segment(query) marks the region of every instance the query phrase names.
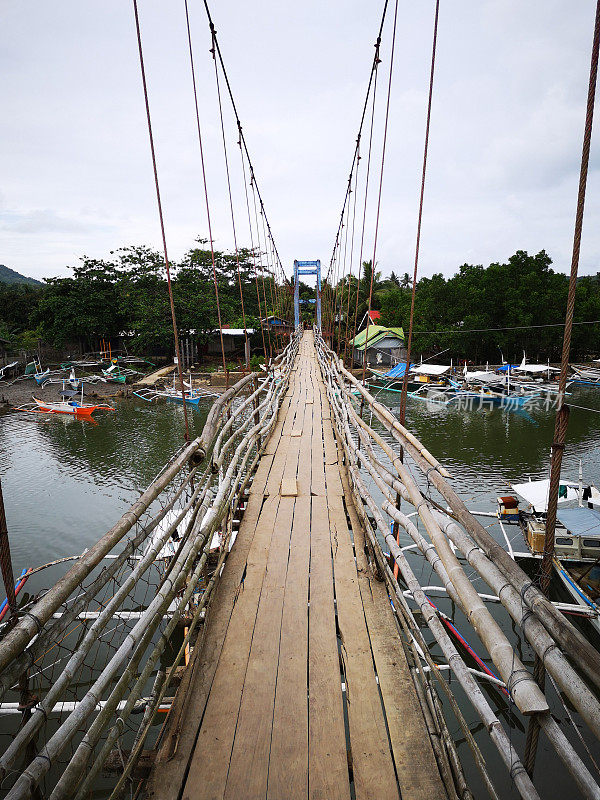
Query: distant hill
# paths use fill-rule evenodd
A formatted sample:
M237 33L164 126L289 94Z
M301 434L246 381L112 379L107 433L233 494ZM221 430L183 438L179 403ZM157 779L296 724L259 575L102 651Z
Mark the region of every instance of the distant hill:
M34 285L41 285L41 281L23 275L9 268L2 264L0 264L0 282L11 284L20 283Z

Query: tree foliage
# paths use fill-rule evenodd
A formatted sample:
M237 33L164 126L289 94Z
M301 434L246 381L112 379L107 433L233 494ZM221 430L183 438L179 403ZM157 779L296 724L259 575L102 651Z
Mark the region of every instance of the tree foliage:
M464 264L449 279L438 273L419 280L416 287L414 327L416 352L447 350L457 358L498 362L502 353L506 360L520 360L524 349L529 359L559 359L568 287L568 276L552 269L552 262L545 250L533 255L519 250L504 263L495 262L488 266ZM144 246L130 246L113 251L108 259L82 258L70 277L49 279L43 286L0 283L0 338L13 348L31 346L39 337L58 348L77 340L89 351L99 339L113 339L126 332L138 353L172 346L171 317L162 254ZM236 253L215 252L214 266L206 241L199 238L179 262L172 265L172 286L179 330L183 336L192 332L201 342L219 325L215 289L217 284L222 325L241 328L243 323L240 282L247 325L258 329L261 318L273 314L293 320L292 283L277 287L268 273L254 275L258 255L245 248ZM372 279L372 308L381 311L381 324L409 328L412 276L395 270L387 279L367 261L363 264L360 277L347 277L334 288L324 280L322 296L325 329L330 322L335 298L335 317L349 318L349 332L353 330L354 315L358 296L358 322L367 312ZM578 279L575 312L575 322L600 320L600 275ZM574 359L600 354L600 325L574 325L572 353ZM315 288L301 283L300 297L307 300L315 297ZM314 314L314 303L303 304L302 316L309 322ZM558 327L536 327L552 324Z
M553 270L551 257L543 250L533 256L519 250L504 263L493 263L488 266L463 264L454 276L446 278L440 273L419 279L415 292L414 341L416 352L448 350L449 354L479 362L487 360L499 363L502 354L507 360L520 360L525 350L529 359L560 359L568 286L568 276ZM394 274L384 281L376 271L374 278L372 308L381 310L381 325L409 327L412 281L406 272L400 279ZM575 322L600 320L600 274L578 279L575 310ZM600 325L574 325L572 344L573 357L582 358L600 353ZM365 282L370 281L371 264L365 263L359 289L359 323L367 308L368 292ZM356 296L356 284L347 280L338 284L338 294L347 294L350 286L351 298ZM537 327L551 324L558 327Z

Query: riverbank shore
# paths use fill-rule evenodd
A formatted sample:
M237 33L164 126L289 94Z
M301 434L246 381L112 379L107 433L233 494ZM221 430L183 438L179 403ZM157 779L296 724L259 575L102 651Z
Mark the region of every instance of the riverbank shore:
M18 406L28 403L33 402L32 397L48 401L59 401L62 384L48 384L44 387L39 387L33 379L26 379L12 383L6 383L0 382L0 412L7 412ZM131 396L134 386L119 386L115 384L98 382L98 383L84 385L84 399L88 401L99 399L121 398Z

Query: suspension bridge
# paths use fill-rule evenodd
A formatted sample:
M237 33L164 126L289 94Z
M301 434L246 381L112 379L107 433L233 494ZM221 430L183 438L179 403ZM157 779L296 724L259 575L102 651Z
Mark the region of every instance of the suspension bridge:
M540 798L534 770L538 739L542 735L575 795L598 800L600 773L590 741L600 741L600 654L548 597L558 480L566 430L565 405L559 404L545 551L540 586L525 573L466 506L452 486L452 475L405 426L407 369L398 418L369 393L365 382L366 359L357 376L347 350L355 334L359 299L349 291L362 270L376 103L388 3L384 7L348 182L327 276L322 280L320 261L295 261L293 287L285 277L210 13L206 2L245 341L246 374L213 402L200 437L190 436L157 163L137 1L132 1L184 420L183 443L141 496L93 546L67 562L58 580L19 606L15 596L5 519L0 513L0 563L7 592L8 617L0 639L0 711L15 720L0 754L0 777L5 798L145 797L161 800L290 798L440 800L505 797L512 790L525 800ZM248 219L265 370L251 373L238 241L240 222L232 187L222 98L232 103L244 190L240 205ZM595 26L561 380L563 397L585 194L600 35L600 1ZM227 371L188 1L184 6L223 369ZM398 9L395 2L389 39L387 87L374 220L366 342L372 305ZM439 12L436 0L407 358L410 362ZM426 564L478 642L471 645L419 584L412 557ZM316 313L313 328L304 330L299 311L300 279L316 275ZM490 611L488 600L497 604L534 653L533 668ZM290 318L292 288L295 324L289 337L268 326L269 314ZM357 202L362 142L367 141L363 199ZM512 719L528 733L521 753L512 737ZM472 731L477 723L486 733L484 748ZM553 711L563 709L569 724L559 726ZM481 579L493 594L475 588Z

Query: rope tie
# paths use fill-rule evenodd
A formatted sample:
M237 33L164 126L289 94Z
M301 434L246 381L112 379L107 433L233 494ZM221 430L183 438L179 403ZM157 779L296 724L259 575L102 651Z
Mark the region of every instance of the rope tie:
M24 617L30 617L34 622L36 626L38 635L41 632L44 626L37 616L30 611L28 611L23 614Z
M522 682L531 680L531 676L529 672L525 669L513 669L510 675L506 684L509 694L513 695L515 687L519 685Z

